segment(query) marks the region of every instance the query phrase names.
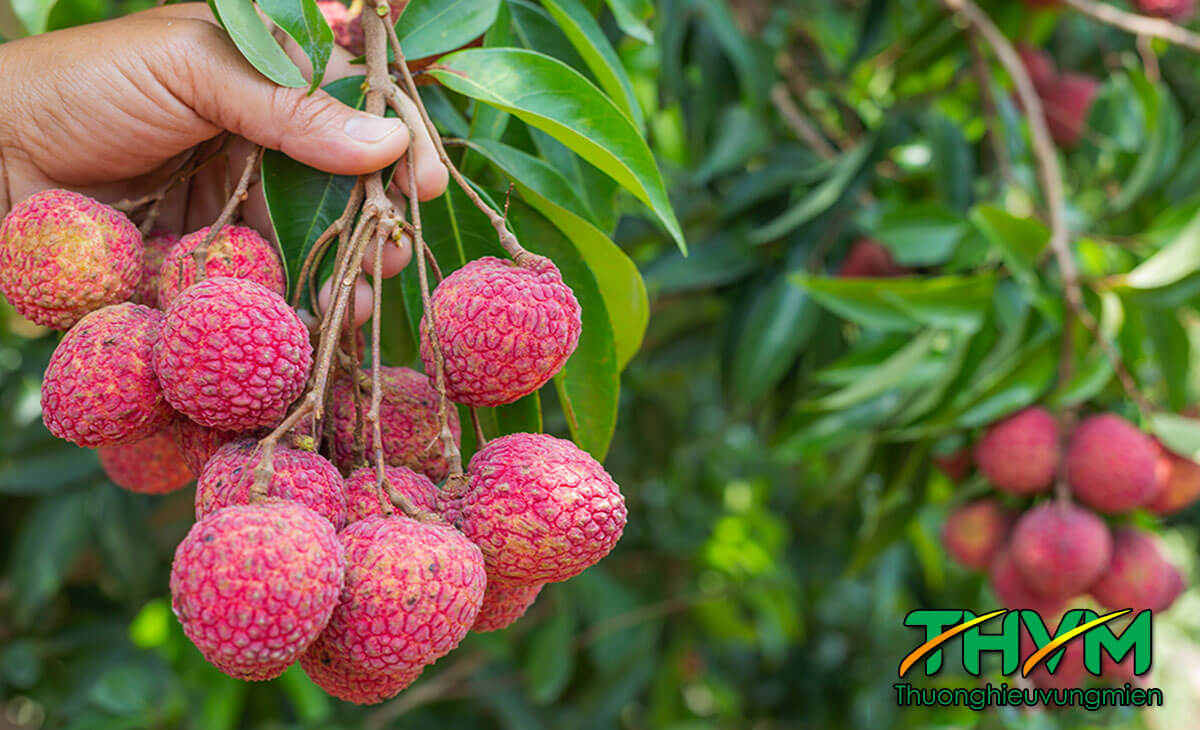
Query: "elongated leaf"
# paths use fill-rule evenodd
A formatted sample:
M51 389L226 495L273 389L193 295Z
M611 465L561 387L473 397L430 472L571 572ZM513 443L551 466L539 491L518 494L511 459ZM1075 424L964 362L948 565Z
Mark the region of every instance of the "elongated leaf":
M510 114L492 106L476 102L471 117L469 138L474 139L498 140L504 135L512 118ZM501 2L496 20L486 33L484 39L484 47L490 48L515 46L511 13L507 2ZM484 163L484 159L477 155L465 154L460 169L468 176L476 175Z
M1016 217L1001 208L988 204L980 204L969 212L969 219L984 235L1010 268L1028 281L1034 276L1038 261L1049 243L1050 229L1037 221Z
M1152 415L1150 419L1150 427L1153 432L1170 451L1196 461L1200 461L1200 420L1185 417L1173 414L1160 412Z
M312 65L312 78L309 90L316 90L320 85L333 47L333 33L314 0L259 0L258 4L261 9L270 19L293 39L309 59Z
M47 22L51 12L57 3L57 0L11 0L11 12L20 22L20 28L14 28L10 31L12 35L7 32L5 34L10 40L14 40L24 34L35 35L45 32L47 28ZM10 0L5 0L6 4Z
M86 543L88 534L87 491L80 491L39 502L18 533L12 555L11 570L13 593L11 605L13 618L19 626L28 627L33 623L60 588L68 570Z
M654 42L654 34L643 21L654 13L654 9L650 0L606 0L620 29L629 36L648 44Z
M514 114L532 126L547 132L605 172L649 206L682 249L686 250L684 239L653 156L633 123L601 92L578 73L556 59L534 52L516 49L470 49L445 56L431 73L446 87Z
M919 334L907 345L896 352L862 379L855 382L838 391L823 397L812 403L812 407L823 410L840 410L865 401L901 384L915 367L926 357L933 345L937 336L936 331L927 331Z
M615 50L597 21L579 0L541 0L542 4L554 18L585 61L601 87L639 129L645 127L642 110L635 96L631 82Z
M1142 106L1145 128L1138 138L1144 144L1136 156L1133 169L1124 179L1120 193L1106 207L1106 213L1112 215L1122 212L1154 188L1173 166L1179 149L1182 123L1179 110L1165 85L1152 83L1141 73L1130 73L1129 78Z
M1124 279L1127 285L1136 289L1158 289L1180 281L1200 269L1200 213L1199 211L1173 241L1128 274Z
M872 234L886 245L895 255L897 262L907 266L927 266L944 263L953 253L955 247L964 235L964 226L961 215L955 214L941 206L932 204L918 205L906 204L886 212L880 219Z
M411 0L396 23L396 30L405 56L410 59L424 58L446 53L462 47L484 34L496 20L501 0Z
M994 422L1005 416L1037 401L1052 385L1057 369L1057 351L1048 345L1037 348L1012 373L986 392L957 419L956 426L963 428L973 428Z
M292 88L301 88L308 85L301 72L276 41L260 16L254 3L247 0L210 0L210 4L221 23L245 58L262 74L277 84Z
M800 202L774 220L763 226L751 234L751 241L758 244L765 243L781 238L807 223L826 211L840 199L853 180L863 169L870 158L875 147L875 138L871 137L860 143L857 147L843 155L827 179Z
M810 292L816 300L836 313L866 327L885 330L911 330L921 326L943 327L968 332L977 330L989 309L996 278L990 274L925 278L900 278L884 280L832 279L792 273L792 280Z
M805 290L788 280L786 274L782 272L755 296L748 313L732 345L729 382L731 394L738 403L756 404L776 387L794 364L801 351L814 335L820 313Z
M560 608L547 622L536 629L528 641L529 653L525 665L527 686L531 699L540 704L547 704L554 701L561 693L570 679L574 666L574 652L571 646L571 641L574 622L571 613Z

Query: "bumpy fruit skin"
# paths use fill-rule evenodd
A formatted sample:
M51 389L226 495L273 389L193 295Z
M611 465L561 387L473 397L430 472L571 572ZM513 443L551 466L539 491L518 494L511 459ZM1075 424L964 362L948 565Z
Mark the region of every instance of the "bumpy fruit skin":
M1014 520L1014 515L995 499L980 499L957 508L949 514L943 526L942 535L943 544L949 555L959 564L971 569L982 571L988 568L1005 542Z
M1052 138L1060 147L1069 148L1076 146L1082 138L1092 104L1099 90L1099 82L1094 78L1080 74L1067 73L1060 76L1041 94L1047 123Z
M445 357L446 386L450 400L479 408L508 404L540 388L559 371L576 348L582 327L580 307L571 289L563 282L559 271L549 258L530 255L521 265L491 257L474 260L445 278L432 295L432 309L438 338ZM427 373L435 372L433 356L424 316L421 325L421 355Z
M328 647L322 634L310 647L300 659L300 664L310 679L329 694L342 700L364 705L373 705L393 697L416 681L423 671L423 667L393 675L355 668L351 662Z
M274 246L253 229L241 226L225 226L209 246L206 262L206 274L208 278L227 277L254 281L282 296L286 291L285 276L279 257ZM196 281L196 266L192 251L202 244L211 227L205 227L183 237L168 253L162 265L159 280L159 301L161 308L167 309L177 296Z
M489 578L517 584L530 585L568 580L607 555L620 539L628 513L619 488L598 461L569 441L542 434L517 433L497 438L478 451L470 461L468 486L461 498L451 501L446 511L466 535L481 548L487 563Z
M276 424L283 418L290 403L302 392L312 364L312 351L306 327L281 296L252 281L217 276L198 283L181 293L168 311L161 336L154 350L154 366L168 401L177 410L202 425L223 430L243 431Z
M233 678L263 681L279 675L306 650L327 624L340 596L345 566L335 531L330 523L302 505L288 502L271 502L258 505L229 507L195 524L177 548L171 572L172 606L186 633L208 661Z
M1086 418L1072 434L1066 458L1067 478L1073 492L1080 501L1101 512L1112 514L1128 511L1144 504L1155 497L1158 491L1157 452L1153 440L1127 421L1113 414L1103 414Z
M448 525L426 523L405 517L375 517L352 523L339 536L346 558L346 579L341 598L321 639L324 650L339 658L349 670L396 677L413 672L454 650L473 624L483 599L486 581L483 559L478 547Z
M1196 9L1196 0L1134 0L1134 5L1139 12L1143 14L1163 18L1177 22L1181 22L1191 18L1194 14Z
M997 555L989 570L989 583L1001 606L1010 610L1033 610L1048 621L1060 615L1065 611L1066 605L1064 599L1044 598L1036 594L1029 588L1012 559L1010 550L1002 549Z
M143 440L127 444L98 448L99 460L104 471L115 484L130 491L147 494L163 494L182 488L192 481L193 477L168 430L163 430Z
M991 426L975 445L974 454L976 465L992 485L1001 491L1024 496L1046 491L1052 484L1060 460L1060 449L1057 426L1054 419L1045 409L1031 406Z
M177 245L180 239L177 235L163 231L156 231L144 240L144 252L142 273L135 293L131 301L153 307L159 307L159 277L164 262L171 249Z
M342 476L331 463L319 454L279 445L273 453L274 473L268 487L267 497L295 502L306 506L328 520L338 531L346 524L346 502ZM225 507L249 503L254 480L254 471L262 454L256 441L241 439L222 446L206 464L197 482L195 501L196 518L201 519Z
M849 278L886 278L903 276L911 272L897 263L890 250L878 242L868 238L862 238L854 243L839 269L839 276Z
M1048 502L1029 510L1018 521L1013 530L1011 540L1011 557L1026 586L1041 597L1064 600L1084 592L1098 579L1110 563L1112 552L1112 540L1108 528L1097 515L1078 506Z
M178 415L172 420L169 431L181 454L185 463L194 476L198 477L209 459L224 445L242 436L239 432L214 429L203 426L182 415Z
M124 303L90 313L65 335L51 356L42 384L42 408L44 424L56 436L88 448L126 444L149 437L167 425L173 414L164 396L152 365L152 351L158 341L163 323L163 314L146 306Z
M519 585L509 584L498 581L488 581L481 609L471 630L478 633L490 632L506 628L521 618L535 601L543 588L543 584L529 585Z
M1147 506L1152 511L1160 515L1167 515L1176 513L1195 503L1200 497L1200 465L1190 459L1174 454L1158 443L1157 484L1155 495Z
M40 325L62 330L68 329L89 312L125 301L134 293L142 273L143 253L142 237L136 226L120 212L86 196L64 190L48 190L36 194L15 205L0 225L0 290L20 315Z
M442 481L449 472L449 461L439 437L437 414L438 396L428 377L418 372L404 367L382 367L380 373L381 398L380 425L385 461L389 465L407 467L424 474L434 481ZM330 401L329 416L334 422L334 462L344 471L353 468L354 450L354 432L357 421L351 380L347 377L336 379ZM461 429L456 409L450 408L446 414L456 444L460 439ZM363 421L363 444L373 444L373 433ZM361 402L367 404L370 399L364 396Z
M345 481L345 497L347 508L347 524L372 517L387 516L395 512L385 512L375 486L376 473L374 466L367 466L354 471ZM438 509L438 489L429 478L405 467L390 466L385 466L385 476L394 490L406 496L418 509L436 514Z
M1135 613L1145 609L1153 609L1159 604L1168 588L1171 566L1165 559L1153 538L1146 532L1132 528L1120 528L1113 533L1112 561L1090 590L1091 595L1104 607L1113 610L1133 609Z

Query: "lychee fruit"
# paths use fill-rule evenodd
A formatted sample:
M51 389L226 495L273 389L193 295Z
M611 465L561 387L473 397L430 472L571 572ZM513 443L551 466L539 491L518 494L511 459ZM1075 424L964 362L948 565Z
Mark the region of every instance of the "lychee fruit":
M452 401L475 407L489 407L510 403L540 388L560 370L576 348L582 327L581 309L571 289L562 280L559 270L550 259L529 254L518 264L489 256L472 261L445 278L432 294L432 316L444 357L447 394ZM421 355L427 374L436 372L425 314L421 322Z
M194 476L199 476L208 460L224 445L244 435L235 431L224 431L203 426L182 415L177 415L170 424L169 431L187 466Z
M1134 5L1139 12L1146 15L1163 18L1176 22L1188 21L1195 12L1196 4L1195 0L1134 0Z
M135 292L132 301L152 307L159 307L159 277L164 262L171 249L177 245L180 239L177 235L163 231L156 231L144 240L144 253L142 274Z
M355 471L345 481L345 496L347 507L347 524L371 517L389 515L391 511L385 513L376 486L376 472L374 466L366 466ZM392 488L409 499L417 509L436 514L438 509L438 489L428 477L405 467L389 466L384 469L385 476Z
M1200 497L1200 465L1188 458L1175 454L1158 443L1157 485L1155 495L1147 505L1152 512L1161 515L1173 514L1195 503Z
M351 51L355 55L362 55L363 45L363 31L357 14L351 15L348 7L338 0L320 0L317 5L331 30L336 44Z
M1097 580L1109 564L1112 553L1112 540L1108 528L1096 514L1075 505L1049 502L1033 508L1020 517L1013 530L1011 538L1011 556L1026 586L1039 596L1064 600L1084 592Z
M1135 613L1145 609L1153 609L1160 603L1168 588L1171 566L1165 559L1153 538L1147 532L1127 527L1114 531L1112 542L1112 557L1108 567L1090 589L1091 595L1103 606L1111 610L1133 609Z
M223 430L248 430L280 423L292 401L302 392L311 367L312 352L307 329L282 296L251 280L217 277L197 283L178 295L166 315L161 337L154 350L154 366L168 401L174 408L202 425Z
M500 581L493 580L488 582L480 611L472 628L474 632L481 633L494 631L506 628L521 618L535 601L543 588L543 584L525 585L508 584Z
M303 653L327 625L343 586L344 562L333 525L303 505L284 501L226 508L196 523L176 550L170 580L173 609L187 635L208 661L230 676L246 680L265 680L279 675Z
M242 226L225 226L209 246L205 266L206 276L210 278L227 277L254 281L280 295L286 294L285 274L275 246L253 229ZM205 227L183 237L168 253L162 265L159 283L159 301L162 308L167 309L177 296L196 281L196 264L193 251L203 243L211 228Z
M300 659L300 664L310 679L329 694L342 700L364 705L372 705L394 697L417 680L423 671L423 667L391 674L382 673L356 668L343 657L327 648L322 635L310 647Z
M1066 73L1058 77L1041 95L1048 128L1053 140L1060 146L1066 148L1074 147L1082 138L1092 104L1099 90L1099 82L1094 78L1082 74Z
M1060 449L1057 424L1048 411L1039 407L1031 407L1020 411L990 426L976 444L974 450L975 464L991 484L1001 491L1024 496L1046 491L1053 482L1060 458Z
M147 438L166 426L173 414L165 399L152 365L152 351L159 340L164 318L161 312L141 305L126 303L103 308L87 315L64 336L51 357L42 383L42 415L47 428L56 436L88 448L129 443Z
M878 242L868 238L861 238L853 244L846 257L839 268L838 275L845 278L889 278L907 275L910 271L896 263L890 249Z
M1101 414L1084 419L1071 436L1066 458L1067 478L1073 492L1080 501L1103 513L1113 514L1128 511L1144 504L1154 497L1158 487L1156 466L1158 453L1152 439L1127 421L1114 414Z
M60 330L67 330L89 312L126 301L134 293L142 273L143 257L142 237L136 226L120 212L89 197L65 190L46 190L30 197L13 207L0 225L0 290L20 315L38 324Z
M1164 588L1157 601L1152 607L1153 611L1157 614L1168 610L1183 593L1186 589L1185 577L1180 569L1172 565L1168 565Z
M348 671L397 678L421 669L455 648L473 625L482 602L486 581L483 559L478 547L448 525L423 522L405 517L373 517L350 524L338 535L346 558L346 581L340 600L321 639L321 655L306 657L305 667L320 663L340 663Z
M936 467L951 481L958 482L964 479L970 471L972 464L971 452L966 447L952 454L941 456L934 456L933 460Z
M327 519L338 531L346 524L346 504L344 481L338 471L328 460L316 453L280 445L275 448L272 460L274 472L267 489L267 497L301 503ZM256 468L263 453L257 443L248 439L240 439L222 446L206 464L198 480L195 498L196 519L201 519L225 507L250 503Z
M1064 649L1052 653L1040 662L1029 674L1029 679L1037 688L1049 690L1060 689L1065 690L1079 687L1089 678L1084 665L1083 640L1069 641ZM1022 626L1019 646L1022 665L1038 648L1029 633ZM1053 673L1049 669L1048 664L1061 655Z
M130 491L147 494L163 494L182 488L192 481L193 477L168 430L162 430L143 440L121 445L100 447L97 452L103 469L113 483Z
M483 551L490 579L526 585L568 580L607 555L621 536L627 518L626 505L618 487L599 462L571 442L542 434L517 433L497 438L478 450L470 462L468 483L465 492L448 506L458 527Z
M380 426L385 462L390 465L407 467L424 474L434 481L442 481L449 472L449 462L442 443L438 423L438 395L426 376L409 368L397 367L380 367L381 402L380 407ZM356 410L350 377L341 377L334 382L328 413L334 424L334 462L345 471L354 467L354 432L359 420ZM447 419L456 444L460 439L461 429L457 410L451 406L447 410ZM361 423L363 444L370 450L373 444L373 431L363 418ZM359 401L364 412L370 402L370 393L362 392Z
M998 553L989 569L989 585L1002 606L1010 610L1033 610L1045 619L1061 615L1066 609L1065 599L1040 597L1030 589L1012 559L1011 550L1004 548Z
M1024 67L1040 97L1052 87L1057 78L1057 71L1054 61L1049 55L1040 49L1025 45L1019 45L1016 49Z
M959 564L971 569L982 571L988 568L1005 542L1014 520L1013 514L995 499L981 499L960 506L949 514L943 526L942 535L943 544L949 555Z

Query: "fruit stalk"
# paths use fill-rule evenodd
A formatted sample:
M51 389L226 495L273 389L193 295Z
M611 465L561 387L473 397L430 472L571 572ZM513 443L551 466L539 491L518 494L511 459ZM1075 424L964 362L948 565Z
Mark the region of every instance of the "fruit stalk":
M212 243L220 234L223 228L230 223L237 210L247 197L249 185L254 172L258 169L262 158L264 147L256 146L247 159L240 178L235 189L227 201L220 215L210 228L208 233L202 243L192 250L192 254L196 268L196 281L203 281L206 277L206 264L209 248Z
M1158 38L1200 53L1200 35L1168 20L1141 15L1124 10L1113 5L1092 0L1063 0L1064 4L1082 14L1100 22L1136 35L1152 38Z

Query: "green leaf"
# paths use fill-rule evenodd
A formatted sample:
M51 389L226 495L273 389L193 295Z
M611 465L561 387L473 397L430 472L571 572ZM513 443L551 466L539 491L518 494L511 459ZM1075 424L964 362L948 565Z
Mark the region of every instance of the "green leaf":
M741 104L733 104L725 109L718 124L720 131L710 149L707 157L693 173L695 185L706 185L713 177L731 172L745 165L748 160L763 151L770 144L771 136L761 113Z
M445 56L430 73L450 89L510 112L532 126L547 132L613 178L651 208L683 251L687 248L653 156L633 123L594 86L578 73L556 59L534 52L516 49L470 49Z
M1010 374L988 390L957 419L956 425L962 428L973 428L992 423L1005 416L1037 401L1053 383L1057 368L1057 354L1056 349L1047 345L1037 348Z
M312 65L312 79L309 91L319 88L333 45L333 33L314 0L258 0L258 6L271 20L292 38L306 54Z
M971 201L971 183L974 178L974 154L964 136L963 129L959 123L944 114L935 113L930 115L926 124L932 152L932 165L934 172L934 183L939 192L939 196L951 208L960 212L965 212Z
M618 366L622 370L639 348L649 320L649 305L644 281L636 266L624 252L588 220L590 213L585 202L580 199L563 176L544 161L515 148L489 140L478 140L468 143L471 149L478 151L513 179L522 197L547 218L575 245L595 277L603 297L615 338Z
M1197 213L1175 239L1124 277L1124 283L1135 289L1145 290L1162 288L1180 281L1200 269L1200 212Z
M644 128L643 115L629 78L618 56L598 22L579 0L541 0L542 4L558 23L560 27L587 64L600 86L634 124L639 130Z
M840 390L820 398L810 404L812 408L823 410L841 410L878 396L895 387L902 385L911 371L919 365L930 352L939 333L931 330L920 333L910 342L876 367L865 377Z
M1157 364L1162 371L1162 380L1167 392L1169 408L1177 410L1182 409L1189 403L1189 378L1191 371L1191 347L1187 331L1176 312L1146 312L1143 321L1153 346Z
M528 654L525 664L526 681L530 699L539 704L549 704L559 697L569 681L574 667L574 654L571 643L574 622L571 613L560 605L548 621L534 630L528 641Z
M650 44L654 43L654 34L643 21L653 15L654 7L650 0L607 0L608 5L619 27L624 33L645 43Z
M733 342L729 381L731 394L737 402L753 405L765 398L786 375L805 346L815 333L820 314L805 290L790 281L782 271L771 282L755 293L747 314Z
M257 11L256 5L248 0L210 0L210 4L221 23L245 58L261 73L276 84L291 88L301 88L308 85L301 72L276 41Z
M925 326L930 326L969 332L977 330L989 310L996 278L992 273L969 276L948 276L928 278L860 279L823 278L804 274L791 274L793 281L810 292L817 301L839 315L872 329L908 331Z
M45 32L47 28L47 22L51 12L57 4L57 0L11 0L12 13L19 19L24 31L31 35L37 35ZM14 40L17 36L13 35L9 40Z
M474 139L498 140L504 135L512 118L511 115L496 108L482 103L475 103L471 117L469 138ZM498 10L497 19L485 34L483 46L487 48L508 47L515 45L511 12L506 2L501 2ZM479 155L464 154L460 168L464 174L470 176L478 173L484 161Z
M871 136L840 158L828 178L796 205L775 219L751 233L750 238L752 243L760 244L769 242L783 237L830 209L841 198L857 175L864 169L874 150L876 137Z
M396 23L396 30L405 56L411 60L444 54L466 45L485 33L495 23L501 0L411 0Z
M1150 428L1153 433L1170 451L1196 461L1200 461L1200 420L1163 412L1150 415Z
M1182 123L1179 110L1165 85L1152 83L1142 73L1130 73L1129 77L1142 107L1145 127L1138 141L1144 141L1142 148L1137 151L1133 168L1124 178L1120 193L1105 206L1105 213L1110 216L1124 211L1153 189L1174 164L1179 151Z
M68 570L87 543L89 522L87 511L88 493L84 490L39 501L21 525L12 552L10 570L13 591L10 605L14 621L18 626L27 628L34 624L61 587Z
M890 249L899 263L908 266L929 266L943 263L948 260L964 234L964 226L962 217L937 204L903 204L884 213L871 233Z
M999 207L989 204L980 204L971 209L968 218L999 253L1007 266L1027 281L1032 281L1039 261L1050 240L1050 230L1038 221L1016 217Z

